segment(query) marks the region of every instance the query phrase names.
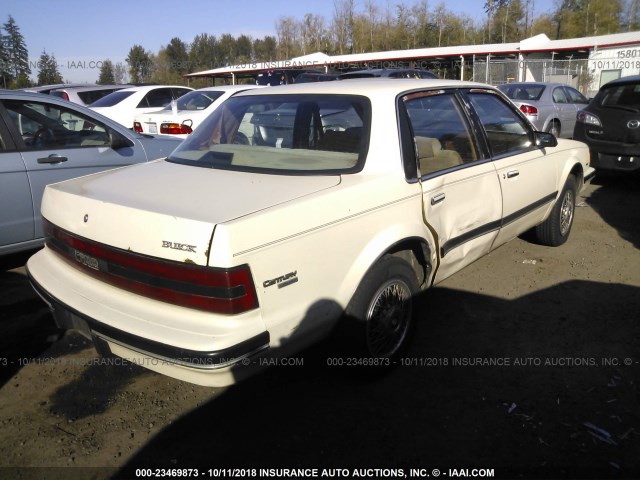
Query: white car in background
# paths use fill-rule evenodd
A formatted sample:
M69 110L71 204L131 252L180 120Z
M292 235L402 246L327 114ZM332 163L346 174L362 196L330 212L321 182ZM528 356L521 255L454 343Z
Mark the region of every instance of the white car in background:
M80 87L74 86L56 89L51 91L50 95L56 96L77 104L84 106L89 105L109 94L122 89L130 87L132 85L120 84L115 84L111 85L87 85Z
M228 98L238 92L261 87L257 85L226 85L202 88L188 93L181 97L174 103L167 106L162 110L137 115L134 122L134 130L139 133L158 135L169 135L176 138L185 138L209 115Z
M187 93L194 90L193 88L181 86L161 85L146 85L127 88L111 93L91 104L89 107L99 113L115 121L128 128L133 128L133 124L135 116L141 113L155 111L168 105L174 100Z

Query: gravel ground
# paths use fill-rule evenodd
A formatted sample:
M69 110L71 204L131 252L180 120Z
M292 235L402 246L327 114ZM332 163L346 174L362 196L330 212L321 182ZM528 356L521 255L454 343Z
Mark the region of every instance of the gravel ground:
M413 343L401 365L379 379L361 378L351 368L326 365L330 350L326 342L297 355L295 365L274 367L231 388L203 388L168 378L133 365L118 365L99 359L91 344L76 333L57 331L45 306L31 290L21 267L0 272L0 479L72 479L143 478L135 469L198 469L199 477L252 476L252 469L318 468L317 475L380 478L435 478L434 468L445 478L475 473L470 469L493 469L496 478L640 478L640 324L640 195L637 178L599 178L580 195L572 237L564 247L546 248L517 238L420 297L420 323ZM3 259L5 268L23 264L24 258Z

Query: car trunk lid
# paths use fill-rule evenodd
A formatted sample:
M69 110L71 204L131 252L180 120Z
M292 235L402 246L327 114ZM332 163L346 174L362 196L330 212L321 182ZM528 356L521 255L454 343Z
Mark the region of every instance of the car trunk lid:
M52 185L46 188L43 204L42 216L58 227L82 237L123 250L165 259L202 265L207 265L210 245L215 226L337 185L340 181L339 176L290 176L247 173L186 166L163 161L156 161L129 168L118 169Z

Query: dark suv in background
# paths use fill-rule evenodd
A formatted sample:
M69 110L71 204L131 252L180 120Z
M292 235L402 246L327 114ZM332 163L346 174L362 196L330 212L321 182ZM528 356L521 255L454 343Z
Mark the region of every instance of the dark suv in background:
M602 86L596 96L591 101L586 108L578 112L573 138L589 145L591 153L591 165L598 170L636 171L640 170L640 76L629 76L612 81Z

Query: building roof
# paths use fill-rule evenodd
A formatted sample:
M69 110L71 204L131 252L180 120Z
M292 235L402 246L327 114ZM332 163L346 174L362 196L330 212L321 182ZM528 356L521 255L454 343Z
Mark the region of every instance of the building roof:
M628 32L615 34L560 40L550 40L544 33L518 42L510 43L437 47L352 54L331 56L318 52L288 60L257 62L240 65L235 65L187 74L186 78L224 76L249 74L257 71L279 69L304 68L328 68L348 69L350 64L358 65L362 68L362 64L373 62L409 61L416 59L440 59L449 57L498 56L507 56L530 53L568 51L581 51L627 45L640 44L640 32Z

